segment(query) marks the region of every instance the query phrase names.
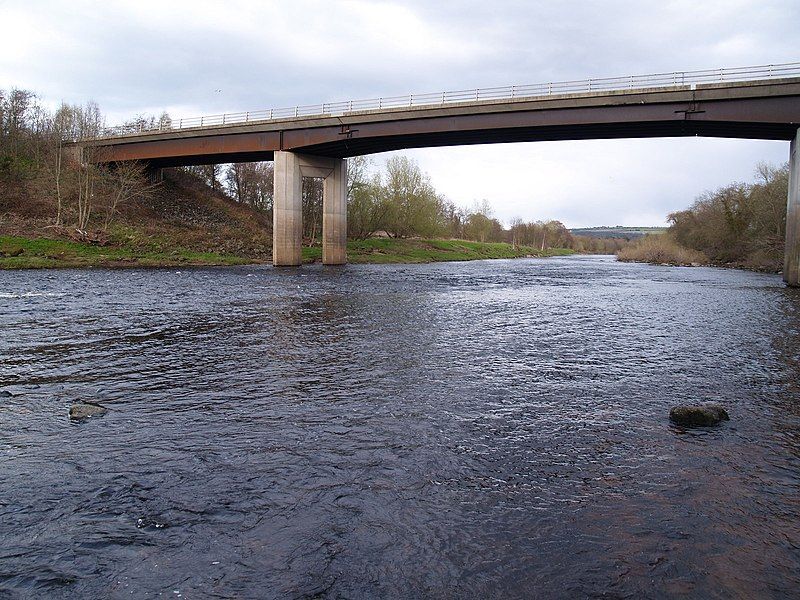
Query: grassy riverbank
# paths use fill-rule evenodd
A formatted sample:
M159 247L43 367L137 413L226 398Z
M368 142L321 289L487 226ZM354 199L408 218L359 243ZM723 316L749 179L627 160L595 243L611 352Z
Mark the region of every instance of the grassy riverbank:
M515 247L506 243L488 243L459 240L429 239L395 239L382 238L352 241L348 242L348 260L352 263L419 263L517 258L529 256L549 256L574 254L574 251L567 249L549 249L542 251L526 246ZM322 247L303 248L303 262L321 262Z
M101 246L87 243L54 239L33 239L15 236L0 236L0 269L107 267L147 267L251 264L264 261L248 256L193 251L180 247L165 249L161 246L127 245L119 242ZM348 242L348 256L351 263L419 263L562 255L573 254L571 249L548 249L543 252L531 247L516 247L503 243L486 243L456 240L369 239ZM322 247L303 247L303 260L307 263L321 262Z
M163 251L121 246L101 246L71 241L47 239L31 239L19 237L0 236L0 269L53 268L187 266L196 265L230 265L252 263L254 259L225 254L192 251L181 248Z

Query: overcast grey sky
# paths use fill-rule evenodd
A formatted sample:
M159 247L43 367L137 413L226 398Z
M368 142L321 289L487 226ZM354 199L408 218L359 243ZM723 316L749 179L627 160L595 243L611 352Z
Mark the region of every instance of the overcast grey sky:
M421 92L668 71L800 61L800 2L794 0L657 1L601 1L326 2L165 1L95 2L72 0L65 2L0 0L0 86L33 89L48 103L97 101L112 124L137 114L167 111L175 117ZM569 226L662 224L668 212L686 207L700 192L737 180L749 180L756 162L784 163L788 155L788 142L688 138L676 139L549 142L427 149L408 151L430 175L436 188L458 204L469 207L477 199L488 198L500 219L559 219Z

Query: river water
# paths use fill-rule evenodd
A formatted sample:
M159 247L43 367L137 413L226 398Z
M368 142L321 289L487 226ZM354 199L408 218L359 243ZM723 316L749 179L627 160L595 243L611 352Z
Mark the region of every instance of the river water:
M674 268L618 263L608 256L461 263L277 270L267 266L197 269L0 272L0 388L14 395L0 399L0 598L113 598L633 598L789 598L800 594L800 292L786 289L777 276L703 268ZM685 431L668 423L668 411L673 404L709 400L725 404L732 420L718 427ZM72 424L66 415L72 400L103 402L110 410L102 417Z

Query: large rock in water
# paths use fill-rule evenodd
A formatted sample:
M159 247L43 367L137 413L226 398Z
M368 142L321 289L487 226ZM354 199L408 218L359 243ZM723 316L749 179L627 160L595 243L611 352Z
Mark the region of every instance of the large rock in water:
M103 415L107 412L106 408L98 404L85 402L77 402L72 404L69 411L69 418L72 420L80 420Z
M694 426L710 426L715 425L724 420L729 420L729 416L725 409L718 405L685 405L673 407L670 411L670 420L679 425L691 427Z

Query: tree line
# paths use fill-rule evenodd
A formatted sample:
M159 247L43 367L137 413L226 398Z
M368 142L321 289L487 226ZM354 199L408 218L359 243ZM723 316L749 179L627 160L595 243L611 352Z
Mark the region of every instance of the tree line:
M25 198L29 210L39 217L50 216L55 227L71 225L81 238L87 236L90 224L107 230L123 204L149 195L154 187L147 177L143 166L135 163L121 164L112 167L95 164L96 150L85 148L79 161L64 160L65 140L96 136L102 129L104 120L97 104L90 102L82 106L63 103L54 111L48 110L31 91L17 89L0 90L0 185L4 189L4 200Z
M647 236L618 253L619 260L677 264L709 264L728 265L777 272L783 267L789 170L788 163L777 168L763 163L756 166L755 181L750 183L735 183L701 194L688 209L672 213L668 216L669 228L664 234Z
M580 252L613 254L628 243L624 240L572 235L560 221L526 222L516 218L508 229L494 216L490 202L481 200L468 209L459 206L436 191L428 175L422 171L416 162L406 156L393 156L388 159L382 169L376 169L370 158L354 157L348 159L347 193L348 197L348 238L364 239L378 235L400 238L418 237L463 239L484 242L504 242L519 246L528 246L543 250L553 248L569 248ZM187 168L213 188L224 190L235 200L271 214L274 174L271 163L239 163L226 166L212 165ZM303 236L306 244L316 244L321 234L323 202L322 180L306 178L303 182Z
M100 164L98 150L86 146L80 161L64 160L64 141L96 136L104 127L104 117L94 102L81 105L62 104L51 112L30 91L14 89L0 92L0 185L6 190L23 189L38 216L49 216L56 227L69 226L72 233L85 238L92 227L106 230L118 215L122 206L149 197L156 186L149 178L144 165L136 163ZM494 216L490 203L484 199L469 209L460 207L437 191L426 173L411 158L393 155L379 170L366 156L348 159L348 234L351 239L362 239L377 235L399 238L419 237L464 239L485 242L503 242L542 249L561 247L587 252L613 253L624 241L574 236L558 221L524 223L518 219L507 228ZM214 190L225 194L235 201L271 215L273 204L274 170L272 162L252 162L224 165L214 164L183 168ZM303 179L303 234L307 244L317 243L321 237L323 193L322 180ZM130 127L162 125L167 128L172 120L165 113L158 117L138 116L124 125ZM5 203L16 195L5 192ZM0 211L14 207L3 205L0 199Z
M669 214L670 232L678 243L686 247L704 253L712 263L741 263L756 267L780 269L783 263L789 171L788 164L776 167L761 163L755 170L755 181L750 183L735 183L703 194L697 198L690 208Z

